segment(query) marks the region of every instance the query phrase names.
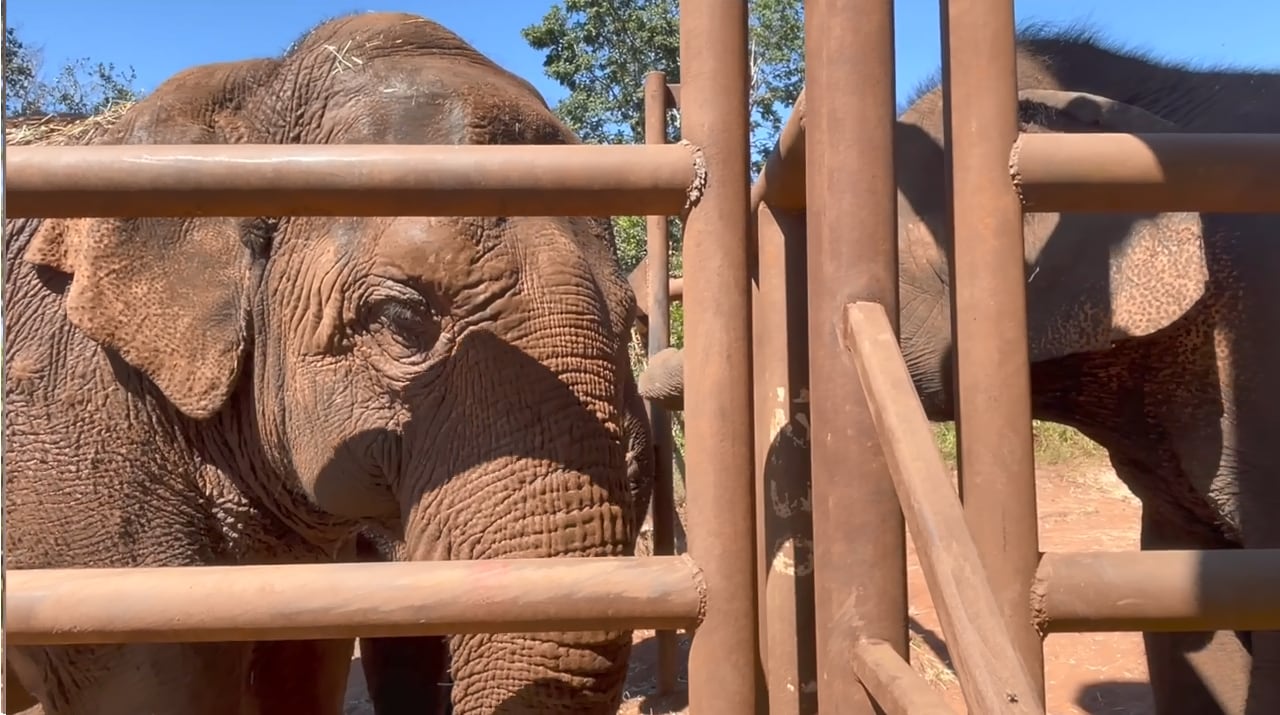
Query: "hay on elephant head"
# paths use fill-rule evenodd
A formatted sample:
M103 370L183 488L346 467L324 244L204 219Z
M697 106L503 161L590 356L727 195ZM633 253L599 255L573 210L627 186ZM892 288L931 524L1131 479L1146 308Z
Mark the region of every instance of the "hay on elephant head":
M5 142L7 146L40 145L56 146L86 144L114 125L134 102L116 102L97 114L89 115L70 113L8 117L5 121Z

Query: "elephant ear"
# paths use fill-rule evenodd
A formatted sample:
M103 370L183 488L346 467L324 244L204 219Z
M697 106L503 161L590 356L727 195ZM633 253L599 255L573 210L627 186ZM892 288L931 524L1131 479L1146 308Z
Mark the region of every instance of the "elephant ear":
M145 374L181 412L197 419L207 418L221 408L235 387L246 347L248 293L252 256L241 237L242 220L225 218L168 218L112 219L83 218L43 220L25 254L25 260L69 274L72 278L64 300L68 318L81 331ZM269 70L264 61L210 65L179 73L129 110L96 144L201 144L246 142L244 126L236 117L242 97L255 76Z
M1076 353L1108 349L1118 341L1153 334L1180 319L1204 295L1208 279L1201 218L1198 213L1128 214L1057 214L1035 213L1026 215L1024 226L1028 262L1027 299L1030 356L1033 363ZM1135 106L1089 93L1048 90L1024 90L1018 94L1020 119L1024 132L1103 132L1148 133L1178 131L1177 125Z

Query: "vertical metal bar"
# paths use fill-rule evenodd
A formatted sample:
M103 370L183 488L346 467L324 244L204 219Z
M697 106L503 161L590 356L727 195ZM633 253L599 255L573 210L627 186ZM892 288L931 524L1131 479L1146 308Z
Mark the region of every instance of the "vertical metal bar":
M703 572L707 591L706 617L695 634L689 657L689 703L691 712L748 714L756 712L759 663L756 602L753 417L752 398L750 288L747 245L749 225L747 3L740 0L680 0L681 124L682 137L701 149L707 180L703 196L686 218L684 240L686 353L686 484L689 550Z
M655 454L655 481L651 503L654 546L654 555L674 555L675 512L673 475L673 439L670 413L650 400L648 410L653 435ZM647 352L649 357L670 346L669 243L669 220L666 215L647 216L648 296L637 298L648 302L648 339ZM665 72L656 71L646 74L644 84L645 144L665 144L667 140L667 88ZM677 662L676 632L659 630L656 635L658 651L657 668L657 690L664 695L673 692L676 686Z
M841 338L844 305L859 299L880 302L897 327L898 309L896 191L893 150L895 117L893 23L893 0L807 0L805 8L807 125L806 198L809 214L809 317L812 444L813 506L819 705L823 713L875 713L847 658L833 660L828 644L841 607L853 594L866 637L887 641L904 659L907 655L905 534L903 518L858 374Z
M954 251L951 270L961 493L969 526L1002 613L1041 703L1044 698L1042 641L1033 628L1028 596L1039 557L1031 420L1022 209L1009 176L1009 153L1018 133L1013 0L944 0L942 18L946 124L951 186Z
M778 212L763 204L756 211L757 261L753 310L758 538L760 582L762 657L766 673L768 711L769 715L809 715L817 712L816 648L814 643L813 598L812 510L809 490L808 365L805 222L804 213Z

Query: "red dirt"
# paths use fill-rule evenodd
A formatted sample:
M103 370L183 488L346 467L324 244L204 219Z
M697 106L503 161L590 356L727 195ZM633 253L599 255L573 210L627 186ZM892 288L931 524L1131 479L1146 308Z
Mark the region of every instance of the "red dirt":
M1149 691L1140 634L1054 634L1045 641L1048 711L1060 715L1152 715L1154 709ZM1041 545L1043 550L1137 550L1138 503L1105 466L1095 465L1041 468L1037 478ZM909 541L908 568L913 666L941 691L959 714L966 712L954 672L949 669L941 629L912 546ZM687 672L681 662L676 691L660 698L656 693L656 639L652 631L637 631L625 698L618 715L674 715L687 712ZM356 666L349 683L347 715L371 715L372 711L365 699L363 679ZM687 653L689 637L683 634L678 638L683 653Z
M1152 715L1154 710L1148 686L1141 635L1136 633L1056 634L1045 640L1047 710L1058 715ZM1042 550L1137 550L1139 505L1106 465L1092 464L1072 467L1050 467L1039 469L1037 485ZM967 713L954 672L949 668L940 626L912 545L908 543L908 568L913 666L941 691L957 713ZM656 691L656 640L650 632L637 632L628 685L628 698L619 711L620 715L673 715L687 712L687 674L681 666L677 691L660 699L652 694ZM688 637L682 636L680 642L687 654Z

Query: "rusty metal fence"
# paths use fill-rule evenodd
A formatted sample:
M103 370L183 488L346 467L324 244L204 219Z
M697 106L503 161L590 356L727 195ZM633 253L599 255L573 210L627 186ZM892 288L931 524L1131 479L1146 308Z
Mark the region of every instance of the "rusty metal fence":
M1276 551L1040 554L1037 541L1022 259L1022 212L1054 210L1280 210L1280 172L1244 171L1280 159L1280 136L1018 134L1012 0L941 0L955 247L954 293L963 504L952 488L898 347L892 0L807 0L806 13L807 86L759 180L749 186L747 4L736 0L681 0L681 85L655 73L646 78L646 146L181 146L9 147L5 198L9 217L229 215L325 215L648 214L649 258L632 285L644 286L650 354L668 346L670 300L686 303L688 543L694 563L674 554L670 416L651 405L663 473L654 498L654 558L16 571L5 573L8 645L420 635L632 627L660 629L660 690L673 688L676 656L671 630L697 630L690 653L689 707L696 713L860 713L952 712L907 662L905 528L911 529L971 713L1044 713L1042 634L1094 630L1280 629L1279 590ZM667 217L685 212L694 186L701 191L685 215L684 282L668 281ZM678 105L684 146L668 144L665 114ZM1219 574L1215 590L1197 593L1197 575L1208 568ZM211 592L231 597L192 600L190 594Z
M749 357L744 354L694 388L703 407L690 413L689 508L708 515L688 528L690 559L675 554L649 558L569 559L131 569L10 570L5 575L7 645L320 638L619 628L697 629L690 655L690 705L700 712L753 712L756 688L754 569ZM230 215L380 216L685 214L693 285L687 298L692 310L690 351L705 356L748 338L750 289L744 249L748 234L747 11L741 0L682 0L681 4L681 64L684 69L683 137L688 146L163 146L9 147L6 159L7 217L128 217ZM657 501L670 505L669 480ZM214 601L190 595L219 593Z
M1280 211L1280 134L1020 134L1017 122L1013 0L941 0L947 163L952 200L954 329L962 502L951 484L896 340L898 308L892 0L808 0L805 4L807 85L751 193L753 239L747 247L752 282L752 341L724 343L720 357L752 354L757 518L757 555L762 708L775 715L809 713L948 713L952 710L908 664L904 525L913 536L970 713L1045 713L1042 638L1052 633L1280 628L1280 550L1041 553L1038 542L1024 279L1023 214L1047 211ZM650 298L650 324L685 287L656 267L665 260L665 230L651 223L648 263L635 281ZM688 421L711 417L701 389L715 363L691 354L685 359ZM666 107L654 99L646 104L649 126ZM650 354L667 344L650 335Z
M867 695L888 713L951 711L906 664L903 521L911 529L970 713L1044 713L1042 636L1055 632L1277 628L1280 623L1280 583L1273 577L1280 555L1276 550L1042 554L1038 546L1025 299L1023 213L1038 211L1279 211L1278 135L1106 134L1020 134L1017 123L1013 0L941 0L944 98L954 241L953 294L962 505L947 477L897 342L897 236L893 153L893 0L811 0L806 3L807 87L752 195L758 210L758 268L758 326L770 325L755 336L757 398L778 401L757 412L757 438L778 447L798 421L808 429L808 451L794 446L757 475L769 488L799 489L812 471L814 576L805 581L776 569L766 553L765 657L770 712L873 713ZM810 663L789 643L807 590L812 588L816 626ZM809 334L805 336L793 316L780 331L782 305L806 303ZM797 698L791 685L817 679L816 702ZM808 400L782 403L812 385Z

